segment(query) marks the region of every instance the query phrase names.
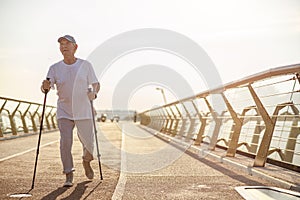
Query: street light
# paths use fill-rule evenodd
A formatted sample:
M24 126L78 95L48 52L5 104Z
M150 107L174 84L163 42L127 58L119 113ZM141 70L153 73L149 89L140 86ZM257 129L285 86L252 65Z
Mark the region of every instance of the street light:
M167 104L166 97L163 89L161 88L156 88L156 90L160 90L163 96L164 102L166 104Z

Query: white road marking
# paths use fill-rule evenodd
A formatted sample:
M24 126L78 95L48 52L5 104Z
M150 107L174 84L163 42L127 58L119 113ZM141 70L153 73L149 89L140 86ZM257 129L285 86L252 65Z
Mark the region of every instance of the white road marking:
M27 153L33 151L37 150L36 149L36 147L34 148L32 148L22 152L11 155L0 159L0 162L16 157ZM59 141L55 141L51 142L41 145L40 148L43 147L53 144L58 142Z
M121 152L121 161L120 174L118 182L115 190L112 197L112 200L118 200L122 199L125 189L126 182L127 180L126 173L127 169L125 145L125 139L124 126L122 129L122 135Z

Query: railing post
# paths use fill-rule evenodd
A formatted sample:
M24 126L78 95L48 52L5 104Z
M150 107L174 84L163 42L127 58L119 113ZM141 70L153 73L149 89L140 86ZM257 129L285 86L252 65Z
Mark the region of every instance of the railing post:
M158 109L157 113L158 111L158 117L157 126L156 130L161 132L163 128L164 122L164 114L162 110L160 109Z
M200 146L204 137L203 134L204 136L205 128L207 123L207 119L202 116L201 117L201 125L198 132L197 137L195 141L195 145L199 145Z
M165 109L167 113L170 120L170 124L168 129L167 127L167 134L172 134L172 130L174 119L170 113L169 113L167 109L169 107L165 107Z
M165 128L167 121L167 116L165 114L164 108L162 108L160 109L162 114L161 127L159 131L162 132L166 131L165 130Z
M11 130L13 135L17 135L17 128L15 122L14 117L21 103L20 101L17 106L13 112L11 112L13 113L9 115L9 118L11 126Z
M192 128L194 128L195 120L193 120L188 110L184 104L182 101L182 103L183 107L185 111L187 114L187 116L190 122L189 129L188 129L185 141L190 141L192 138L193 133L192 132Z
M201 115L199 110L194 102L192 100L192 103L194 107L194 108L196 111L196 113L199 119L201 124L196 138L195 141L194 145L200 145L202 143L203 135L205 130L206 124L206 120L208 119L206 119Z
M32 123L33 131L36 132L38 131L37 126L35 120L35 116L38 115L38 111L40 106L39 104L38 106L34 113L32 114L30 113Z
M167 113L166 118L166 123L164 129L163 127L163 132L166 133L168 133L168 126L171 119L171 117L166 108L167 107L163 107L164 111Z
M299 112L298 108L293 104L295 103L291 103L291 105L290 105L295 116L292 120L292 127L291 127L286 146L284 154L285 156L285 160L283 161L291 162L293 161L295 148L296 148L297 141L297 137L300 135L300 128L298 127L299 117L295 117L298 116L299 116ZM288 112L287 114L289 114Z
M235 156L238 145L239 138L243 122L243 119L240 119L237 114L234 110L224 93L222 92L221 94L227 107L230 114L234 122L233 133L231 134L230 141L228 145L228 149L226 155L226 156L233 157Z
M185 128L186 128L186 124L187 120L188 119L184 118L183 114L181 112L181 116L180 114L182 122L181 125L178 135L179 139L181 137L183 137ZM177 106L177 108L179 112L179 108Z
M23 115L22 112L19 110L20 115L22 123L22 126L24 133L28 133L29 131L28 127L27 126L26 119L25 119L27 112L28 112L31 105L30 103L28 107L25 111Z
M173 136L177 135L177 134L179 131L178 132L178 127L180 119L182 119L182 114L179 109L176 103L175 105L174 105L179 116L179 118L176 117L176 123L174 129L176 132L177 133L172 135ZM176 116L175 114L174 116Z
M26 124L25 117L23 117L23 115L21 111L19 109L18 112L19 112L22 124L22 126L24 133L28 133L28 129Z
M45 115L46 121L46 126L49 131L51 129L50 122L48 118L49 117L51 113L48 113L48 115Z
M14 119L13 120L13 115L9 113L11 112L7 111L9 112L8 115L10 123L11 128L10 126L10 128L12 132L12 135L17 135L17 131Z
M0 109L0 121L1 119L0 124L1 122L0 127L0 137L1 137L5 136L3 134L4 129L3 131L4 127L2 119L2 115L1 114L4 108L6 103L7 103L7 101L6 99Z
M252 138L251 143L251 144L246 146L247 150L252 153L256 154L257 148L258 148L258 144L261 132L265 129L265 127L260 125L262 120L260 118L256 118L256 123ZM243 123L242 126L246 125L250 120L251 122L250 118L246 118L246 113L252 109L254 109L258 116L258 112L256 107L254 106L250 106L245 108L244 108L242 112L241 117L243 119Z
M260 119L256 119L256 125L255 127L253 136L251 142L252 144L250 145L249 152L254 153L256 154L257 152L259 140L261 134L266 128L265 126L261 126L261 121L263 121L259 118Z
M295 118L294 118L288 139L285 150L285 154L286 160L284 161L290 162L294 161L293 160L295 148L297 143L296 142L298 135L299 137L300 132L300 128L296 126L298 126L299 119Z
M210 111L215 122L215 125L212 137L211 136L211 141L209 145L209 150L214 150L216 145L220 129L220 128L222 124L222 118L221 120L218 116L218 113L214 110L213 109L207 99L204 96L204 99Z
M174 128L171 130L171 136L175 136L177 132L178 120L176 115L172 109L172 106L169 107L172 114L173 115L173 119L175 122Z
M160 131L161 129L160 122L161 124L161 117L162 119L160 112L160 111L158 108L156 111L155 109L155 113L154 122L153 121L152 126L155 130Z
M283 104L277 105L273 114L273 117L271 118L264 107L258 96L250 84L249 83L248 87L254 101L257 107L258 111L262 118L265 123L266 128L259 149L255 158L254 165L255 166L262 167L266 164L267 157L269 154L269 150L274 130L277 117L278 114L280 110L286 106L286 104Z
M54 113L51 117L52 125L54 129L58 128L56 126L56 118L55 120L56 116L56 113Z
M22 121L24 121L23 128L24 128L24 132L27 133L29 132L27 124L25 118L27 114L28 113L31 106L31 105L30 103L27 109L26 109L22 117Z
M157 117L158 119L156 112L157 114L157 110L153 110L151 116L151 123L149 127L153 129L157 130L157 124L156 126L157 122Z
M249 83L248 87L251 95L257 107L258 112L261 116L264 122L266 127L259 149L255 158L254 165L252 166L257 166L262 167L264 166L268 155L268 152L270 145L275 125L267 112L259 98L254 90L250 84Z
M53 106L47 115L45 115L46 121L46 125L48 130L52 129L51 128L49 118L51 115L51 113L53 109Z
M3 126L4 128L3 124L1 112L0 113L0 137L1 137L5 136L3 134Z

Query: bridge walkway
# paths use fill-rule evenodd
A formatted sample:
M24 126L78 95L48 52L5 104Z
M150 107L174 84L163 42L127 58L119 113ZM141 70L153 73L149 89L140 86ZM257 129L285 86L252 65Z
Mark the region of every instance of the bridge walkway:
M59 135L58 131L43 134L39 158L35 188L31 191L32 199L129 199L237 199L243 199L234 188L238 186L268 186L283 187L278 182L262 178L258 176L252 176L239 169L211 157L199 155L195 149L187 145L182 145L175 141L155 135L148 130L143 129L136 124L124 122L116 123L98 123L102 168L104 180L99 180L99 171L96 160L91 163L97 177L92 181L87 180L81 165L81 145L76 135L74 135L73 156L76 169L73 188L66 188L62 187L65 178L62 174L59 152ZM0 141L0 199L10 199L9 194L27 192L31 185L37 139L37 134L15 139ZM299 179L296 173L293 180L295 185ZM241 157L236 157L236 162L242 163Z

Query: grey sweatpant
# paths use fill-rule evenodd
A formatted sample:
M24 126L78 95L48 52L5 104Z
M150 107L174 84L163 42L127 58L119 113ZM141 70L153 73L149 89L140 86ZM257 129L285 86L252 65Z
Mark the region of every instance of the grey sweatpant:
M58 119L58 125L60 132L60 150L61 158L63 166L63 173L67 174L75 170L74 167L72 154L71 149L72 151L73 137L73 130L76 125L78 135L83 147L83 155L82 157L84 161L89 161L93 160L94 137L92 119L80 120L72 120L64 118L60 119Z

